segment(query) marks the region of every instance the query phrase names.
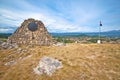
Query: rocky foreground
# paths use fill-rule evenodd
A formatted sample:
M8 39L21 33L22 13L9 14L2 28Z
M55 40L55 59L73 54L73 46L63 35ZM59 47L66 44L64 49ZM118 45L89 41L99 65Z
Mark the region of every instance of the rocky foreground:
M10 48L6 49L2 48L0 50L0 80L120 80L120 45L118 44L81 44L76 43L72 44L67 44L64 46L24 46L22 45L18 47L14 48ZM41 71L41 70L46 70L46 66L48 71L49 70L52 69L52 73L50 76L45 73L45 71ZM44 59L47 61L47 65L45 63L44 66L40 67L37 67L42 65L40 64L44 64L40 62L41 59L43 63L44 57L47 57L47 59ZM39 71L40 75L35 73L36 69L40 70L41 72L40 73ZM61 68L58 67L59 64ZM51 65L52 66L47 66L49 65ZM57 69L55 70L53 70L53 69Z

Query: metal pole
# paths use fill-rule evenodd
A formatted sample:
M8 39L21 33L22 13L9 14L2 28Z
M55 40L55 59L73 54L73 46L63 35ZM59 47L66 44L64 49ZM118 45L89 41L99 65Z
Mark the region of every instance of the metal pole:
M99 40L96 42L100 44L101 42L101 28L102 24L100 20L99 31Z
M99 40L101 40L101 35L100 37L101 33L101 26L99 26Z

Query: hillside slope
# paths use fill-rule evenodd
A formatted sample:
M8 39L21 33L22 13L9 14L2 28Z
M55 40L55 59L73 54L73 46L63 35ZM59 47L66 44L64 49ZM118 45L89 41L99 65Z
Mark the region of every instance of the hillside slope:
M119 80L120 78L120 45L118 44L77 44L73 43L75 44L68 44L65 46L47 46L49 47L43 46L33 46L31 47L21 46L21 48L16 49L12 49L6 50L0 49L0 80ZM33 70L38 64L39 60L44 56L47 56L52 57L59 60L63 63L63 68L62 68L58 70L50 77L45 75L46 74L40 75L36 75Z

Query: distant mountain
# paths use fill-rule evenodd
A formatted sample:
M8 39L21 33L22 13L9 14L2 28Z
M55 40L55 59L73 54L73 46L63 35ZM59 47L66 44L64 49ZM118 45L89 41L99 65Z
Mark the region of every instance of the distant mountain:
M111 30L113 31L102 32L101 34L102 36L115 37L120 37L120 30Z
M85 33L77 32L71 32L69 33L49 33L53 36L98 36L99 34L99 32L83 32ZM101 36L110 37L120 37L120 30L113 30L111 31L101 32Z
M120 30L114 30L110 31L105 31L108 32L119 32L120 34Z
M62 36L60 37L67 36L76 36L74 37L81 36L98 36L99 34L99 32L83 32L85 33L77 32L70 32L68 33L49 33L53 36ZM119 37L120 39L120 30L113 30L111 31L101 32L101 36L110 37ZM7 37L11 35L13 33L0 33L0 37Z

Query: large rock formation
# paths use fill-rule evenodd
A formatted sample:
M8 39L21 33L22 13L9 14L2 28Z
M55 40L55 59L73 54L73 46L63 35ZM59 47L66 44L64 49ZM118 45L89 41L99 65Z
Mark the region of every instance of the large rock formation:
M41 21L35 20L31 18L29 19L24 21L18 29L8 38L8 42L10 43L25 44L41 45L52 45L54 42L53 38L50 36L47 30L44 25Z

